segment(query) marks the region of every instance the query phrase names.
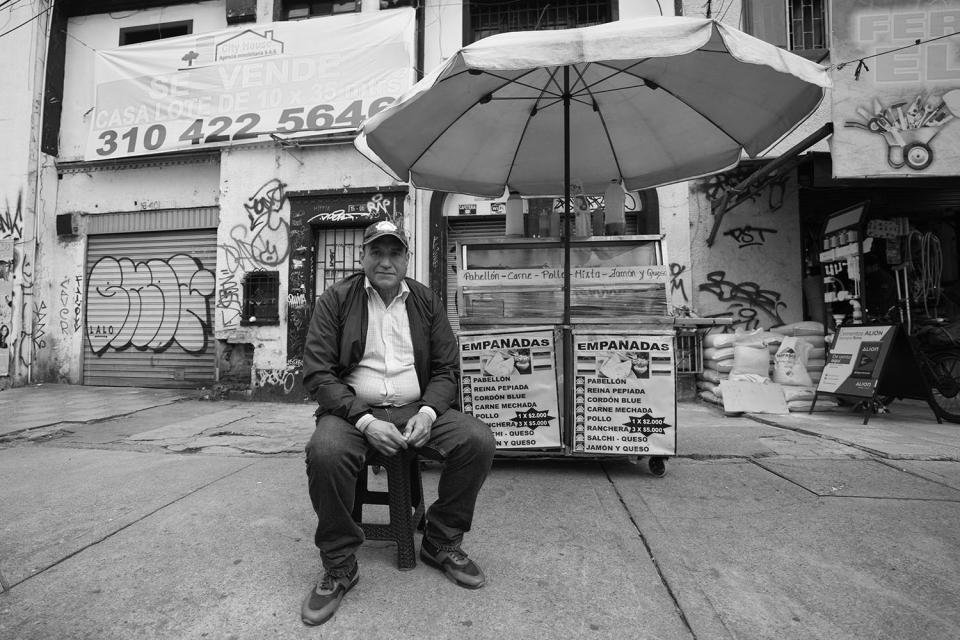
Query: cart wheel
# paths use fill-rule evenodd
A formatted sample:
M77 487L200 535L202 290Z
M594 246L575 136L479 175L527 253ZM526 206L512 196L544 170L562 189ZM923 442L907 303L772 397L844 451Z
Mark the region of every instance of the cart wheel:
M665 458L661 457L651 457L648 461L648 468L651 474L657 477L663 477L666 471L665 464Z
M907 164L914 170L921 170L926 168L932 163L933 157L932 151L928 145L918 142L914 142L905 146L903 152L904 158Z
M899 145L890 145L888 148L888 155L887 160L889 165L893 168L897 169L904 166L905 162L903 147Z

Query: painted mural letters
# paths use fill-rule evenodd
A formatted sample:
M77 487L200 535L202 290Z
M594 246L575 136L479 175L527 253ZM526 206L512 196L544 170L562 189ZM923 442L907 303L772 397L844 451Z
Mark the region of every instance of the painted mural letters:
M129 258L103 257L91 269L87 287L88 310L87 325L88 337L93 353L100 354L110 347L118 350L131 347L141 350L164 351L175 343L189 353L201 353L205 351L210 333L210 299L214 293L214 275L197 260L185 254L177 254L168 258L135 262Z

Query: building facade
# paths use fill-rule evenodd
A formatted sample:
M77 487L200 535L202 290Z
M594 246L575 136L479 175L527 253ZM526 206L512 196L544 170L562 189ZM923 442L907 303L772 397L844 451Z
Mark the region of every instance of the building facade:
M404 2L150 2L101 1L42 5L40 14L8 10L12 23L23 17L26 25L0 42L18 64L9 95L18 97L15 125L3 133L10 149L6 209L0 221L0 281L9 309L0 319L4 335L2 386L44 381L74 384L229 388L257 396L299 400L302 345L313 300L327 285L358 267L359 235L369 222L388 218L404 226L415 250L410 275L445 292L443 279L447 236L437 223L464 204L458 197L417 191L390 178L352 148L353 132L365 116L382 108L457 48L512 21L513 27L562 28L661 13L657 2L561 2L545 8L529 1L514 12L494 3ZM286 66L258 61L285 48L292 56ZM494 215L504 202L470 202ZM209 61L237 61L212 74ZM273 135L255 134L269 120Z
M886 108L960 87L955 62L960 8L899 0L875 0L856 14L826 0L671 2L667 0L524 0L515 3L426 0L263 0L38 2L0 7L0 44L10 68L4 76L3 170L0 176L0 387L44 381L94 385L217 387L260 397L301 400L300 355L313 299L326 285L356 268L359 233L373 220L390 219L402 224L412 241L411 275L453 302L452 254L457 240L505 232L505 201L413 190L384 173L352 148L352 133L363 118L384 106L463 45L498 31L571 27L655 15L707 15L831 67L836 87L813 116L768 152L723 175L626 195L631 232L664 234L670 271L669 304L705 316L730 316L736 328L757 328L828 316L840 310L824 300L823 228L828 215L865 200L877 220L912 218L916 230L936 235L943 256L939 288L957 281L955 217L960 198L954 136L960 124L945 122L925 150L846 123ZM301 47L300 61L283 68L258 61L282 47ZM535 235L539 209L552 201L524 200L525 234ZM210 76L208 60L235 60L229 71ZM920 40L932 42L887 55L885 51ZM868 157L876 163L851 167L851 160ZM272 135L255 135L268 120Z

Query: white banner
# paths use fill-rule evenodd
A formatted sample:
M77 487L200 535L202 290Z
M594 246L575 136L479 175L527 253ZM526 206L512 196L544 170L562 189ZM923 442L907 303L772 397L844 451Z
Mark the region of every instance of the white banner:
M834 129L831 145L834 176L839 177L902 176L953 176L960 172L960 39L960 9L955 2L932 2L928 0L834 0L831 4L831 62L838 67L833 71L832 114Z
M96 98L85 155L86 161L255 142L277 136L284 138L356 130L365 119L386 107L414 82L415 10L404 8L386 11L348 14L301 21L270 23L153 41L96 53Z

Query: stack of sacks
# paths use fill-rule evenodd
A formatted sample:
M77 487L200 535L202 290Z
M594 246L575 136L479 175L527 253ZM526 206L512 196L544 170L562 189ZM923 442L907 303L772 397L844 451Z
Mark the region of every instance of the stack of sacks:
M814 387L818 383L825 364L826 340L824 327L821 323L813 321L806 321L783 325L770 330L785 337L793 337L810 345L807 355L806 370Z
M750 332L739 329L733 333L709 334L703 340L703 357L704 371L698 375L697 384L700 398L712 403L722 404L722 400L719 383L727 378L753 379L760 381L771 376L773 364L773 356L783 338L782 335L759 329Z
M773 381L782 385L788 408L792 411L809 411L817 385L825 365L825 350L826 342L823 325L819 322L805 321L781 326L770 330L783 336L774 361L774 370ZM831 396L818 397L815 410L830 410L838 405L837 400Z

